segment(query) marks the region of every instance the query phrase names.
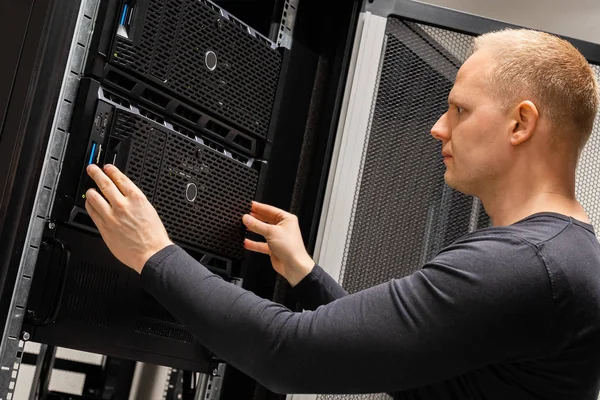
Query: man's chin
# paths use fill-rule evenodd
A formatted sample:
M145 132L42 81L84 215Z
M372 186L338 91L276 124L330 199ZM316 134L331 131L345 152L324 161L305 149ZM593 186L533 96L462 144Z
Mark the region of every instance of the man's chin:
M451 175L450 177L447 171L444 175L444 179L447 186L466 195L473 195L467 188L465 185L459 185L461 184L455 180Z
M444 175L444 180L446 184L446 185L453 189L456 189L454 180L449 175L447 170Z

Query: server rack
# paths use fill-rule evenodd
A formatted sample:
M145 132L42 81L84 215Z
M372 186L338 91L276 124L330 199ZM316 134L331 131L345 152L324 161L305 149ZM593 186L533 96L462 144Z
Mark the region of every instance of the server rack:
M2 293L7 325L0 352L2 395L10 393L14 387L25 340L38 337L46 341L66 344L72 331L66 324L61 334L59 326L70 316L85 315L68 304L94 304L92 311L107 306L99 299L130 281L131 276L111 279L114 283L102 286L92 282L121 272L106 270L100 271L84 261L73 269L71 256L81 251L64 248L64 241L88 242L87 248L96 248L93 230L81 209L81 168L60 168L79 163L65 156L72 153L71 120L78 124L90 122L89 111L102 103L122 115L140 120L167 137L191 137L188 131L203 132L204 139L194 135L194 142L237 161L236 167L260 170L255 198L287 209L302 194L304 204L317 203L314 187L306 177L314 175L326 154L320 149L308 149L316 143L329 142L333 124L330 117L337 109L334 101L341 94L337 84L343 81L350 29L357 10L357 2L352 3L334 24L313 5L298 10L292 6L295 2L287 2L279 42L289 45L294 20L294 50L280 60L282 70L288 71L276 83L278 97L267 132L228 116L226 112L192 104L175 90L140 78L140 70L120 68L108 63L106 70L92 70L99 65L96 59L84 61L92 48L107 44L94 31L99 21L109 19L109 2L88 0L70 3L66 8L60 2L30 2L17 25L35 14L33 21L39 24L37 42L24 47L31 57L28 70L18 70L26 80L22 86L29 102L24 108L29 126L24 126L13 139L22 145L26 137L28 146L2 148L13 155L9 170L19 169L19 174L9 174L2 210L13 212L3 214L2 234L10 251L3 253L2 271L6 276ZM273 289L278 285L265 257L233 254L228 250L218 249L209 254L203 249L187 248L223 275L237 274L244 278L245 286L267 297L273 297ZM234 398L254 392L272 396L231 368L225 376L224 397ZM132 153L125 138L121 137L120 147L103 142L124 166L131 166L132 156L120 161L120 154ZM98 346L91 329L77 347ZM80 182L77 189L63 190L64 174ZM186 365L195 369L208 369L209 355L198 349L203 364ZM335 40L324 42L315 27L315 19L322 32L337 33ZM96 148L85 147L85 157L96 158L100 143L96 141ZM34 270L38 270L30 299L33 308L26 307ZM219 10L221 16L239 28L242 22ZM112 128L110 120L100 118L96 128ZM69 295L87 294L87 301L74 301ZM203 60L211 66L213 55L206 50ZM90 322L100 325L106 322L106 308L103 317ZM262 161L267 158L275 168L265 168ZM143 351L128 357L144 360ZM93 140L82 140L83 146L93 146ZM45 113L30 114L38 107L43 108ZM53 265L42 272L38 265ZM38 291L48 281L50 289ZM47 77L43 86L36 80ZM136 102L125 107L123 100ZM135 88L130 86L129 78L136 82ZM171 321L171 329L181 328ZM304 176L303 180L296 180L297 175ZM89 101L80 101L81 94ZM162 362L171 363L167 356ZM34 28L27 26L30 35Z

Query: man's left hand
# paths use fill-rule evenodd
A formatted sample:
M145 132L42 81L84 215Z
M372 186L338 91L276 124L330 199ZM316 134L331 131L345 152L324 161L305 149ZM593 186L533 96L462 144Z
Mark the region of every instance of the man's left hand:
M104 196L103 198L95 189L89 189L86 193L86 201L85 208L98 228L103 239L110 250L121 262L140 273L146 262L151 256L172 243L156 211L139 188L135 184L113 165L106 165L103 172L98 166L92 164L86 168L89 176L93 179Z

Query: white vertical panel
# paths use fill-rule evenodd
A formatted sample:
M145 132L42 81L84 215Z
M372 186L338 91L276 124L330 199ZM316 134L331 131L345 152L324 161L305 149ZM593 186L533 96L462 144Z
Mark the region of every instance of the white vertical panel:
M384 42L387 19L366 12L362 18L363 24L355 51L357 55L353 74L348 74L351 85L345 117L341 121L335 145L339 155L335 163L331 167L334 175L330 174L324 207L314 260L325 269L332 277L337 278L340 274L346 239L350 224L355 191L359 182L361 159L368 131L372 103L376 87L377 75Z

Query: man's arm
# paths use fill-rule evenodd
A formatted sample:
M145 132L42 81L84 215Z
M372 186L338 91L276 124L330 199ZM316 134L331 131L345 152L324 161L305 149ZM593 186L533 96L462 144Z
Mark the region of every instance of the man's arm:
M501 239L498 235L461 242L438 255L436 259L412 275L344 297L311 311L296 313L226 282L210 272L170 241L157 213L139 189L114 166L104 166L105 174L94 164L87 169L106 199L91 188L86 194L86 208L112 253L123 263L142 274L143 285L209 349L272 390L281 392L336 393L392 392L426 385L488 365L540 357L552 344L553 300L549 276L535 249L512 237ZM271 253L271 260L282 261L280 256L296 256L303 242L295 240L289 243L285 235L298 230L282 230L283 226L275 220L255 224L269 242L258 248ZM273 254L271 244L282 251Z
M328 304L333 301L349 294L329 275L319 266L315 265L310 274L300 281L292 290L293 294L299 302L302 308L306 310L314 310L322 305Z
M494 363L513 361L538 355L548 344L547 337L552 311L552 299L546 273L534 251L521 243L516 242L509 245L496 243L486 246L486 255L476 246L467 243L438 258L413 275L341 298L312 312L294 313L280 305L260 298L215 276L176 246L167 247L152 257L142 270L142 281L145 288L194 333L201 343L226 361L274 391L284 393L348 393L393 392L434 383ZM514 259L504 257L508 248L518 255L521 265L515 268ZM457 268L456 261L461 259L462 265Z

